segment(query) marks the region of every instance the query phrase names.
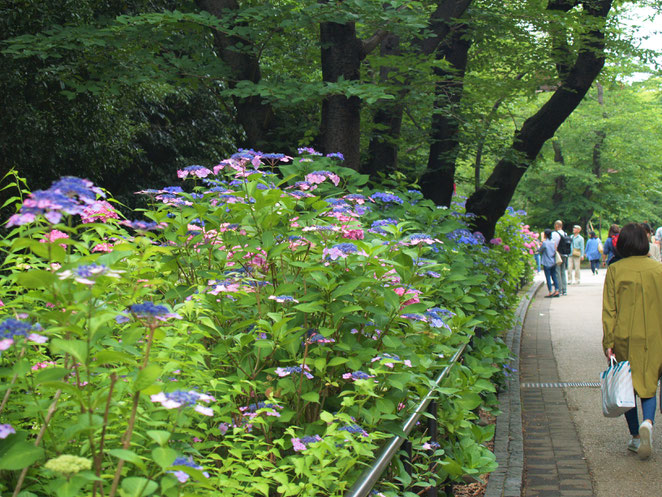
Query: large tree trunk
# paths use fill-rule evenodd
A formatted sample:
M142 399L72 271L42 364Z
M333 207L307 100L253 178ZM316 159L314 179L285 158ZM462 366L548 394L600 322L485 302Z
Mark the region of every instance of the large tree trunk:
M404 99L409 91L405 87L397 91L395 100L381 100L373 117L373 131L369 146L368 158L361 171L377 179L379 171L387 174L394 172L397 168L399 143L404 107ZM401 54L398 37L390 34L381 41L380 56L393 56ZM380 81L385 84L394 79L394 72L397 76L397 68L382 66L380 70Z
M556 131L579 104L604 65L604 22L611 8L612 0L594 0L582 2L584 10L594 27L576 42L582 44L576 59L559 87L547 103L535 114L525 121L522 127L516 134L509 152L495 167L494 171L482 187L469 198L466 205L467 211L476 215L473 222L473 228L481 233L488 239L493 237L497 221L505 212L519 182L527 168L538 155L543 145Z
M331 153L339 152L343 154L345 159L344 165L358 170L360 162L360 100L357 96L347 97L343 95L331 95L324 99L322 104L321 141L322 152ZM341 78L347 81L358 81L360 76L360 66L362 58L362 43L357 37L354 23L346 23L322 22L321 27L321 54L322 76L324 82L335 83Z
M234 88L239 81L261 82L261 73L258 58L247 44L247 40L233 36L229 36L219 31L214 31L214 43L222 59L227 65L231 72L228 82L229 87ZM233 102L236 109L236 119L245 131L245 139L243 145L247 147L261 148L269 145L267 134L272 124L273 118L273 108L258 96L243 97L233 97ZM237 0L196 0L198 7L220 18L238 10L239 6Z
M451 70L444 70L438 67L434 69L437 80L435 87L436 96L433 112L430 137L431 141L427 168L420 180L421 189L425 197L430 199L439 205L450 206L454 190L455 167L459 144L460 110L460 105L464 88L463 83L471 41L467 34L467 26L463 23L454 27L447 40L443 42L437 58L446 60L451 65Z

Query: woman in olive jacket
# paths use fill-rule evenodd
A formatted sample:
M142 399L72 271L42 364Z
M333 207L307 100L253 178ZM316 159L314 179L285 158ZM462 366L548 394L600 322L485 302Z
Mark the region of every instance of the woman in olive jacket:
M616 248L623 258L609 266L604 284L602 317L603 327L603 349L608 358L615 356L616 360L630 362L634 390L641 400L644 421L639 426L636 406L624 414L632 437L627 448L637 453L642 460L648 458L652 450L652 433L656 400L657 383L662 373L662 264L647 257L649 246L645 230L640 224L630 223L621 229Z

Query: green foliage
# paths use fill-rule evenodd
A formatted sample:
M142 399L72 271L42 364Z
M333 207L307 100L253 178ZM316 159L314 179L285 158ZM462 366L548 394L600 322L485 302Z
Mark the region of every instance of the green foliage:
M13 229L1 243L4 256L2 283L2 383L0 394L9 401L0 408L1 421L16 430L0 440L1 492L11 492L24 472L23 491L38 495L74 496L103 487L107 495L223 495L343 495L384 438L399 432L402 421L459 344L468 340L477 326L483 330L439 392L441 437L437 448L425 433L412 434L416 454L413 480L395 467L389 481L404 480L414 493L432 484L494 470L494 458L483 445L493 432L476 424L478 408L497 409L494 382L509 354L499 337L509 325L520 279L530 276L529 239L515 212L506 217L490 250L468 231L462 210L439 209L414 191L375 192L364 188L366 178L339 165L334 158L309 155L287 166L288 157L244 152L214 168L219 175L199 166L178 171L193 184L187 191L172 189L147 192L149 208L142 210L145 222L119 220L108 202L89 200L100 192L84 182L65 190L73 203L89 203L81 216L64 216L56 226L48 222L61 207L51 203L46 212L32 210L28 201L10 221ZM47 193L34 193L47 206L55 185ZM429 461L441 461L431 471Z
M630 86L615 84L604 88L604 104L599 104L596 91L592 91L587 99L561 128L555 140L555 146L562 155L563 163L554 160L555 154L551 144L545 148L541 159L526 176L516 200L517 204L526 206L530 216L530 222L537 226L550 226L556 218L572 223L577 222L584 225L591 219L596 228L600 221L604 225L632 221L649 221L658 226L662 221L658 206L662 200L658 186L661 180L658 164L662 150L656 136L661 123L659 84L652 82Z

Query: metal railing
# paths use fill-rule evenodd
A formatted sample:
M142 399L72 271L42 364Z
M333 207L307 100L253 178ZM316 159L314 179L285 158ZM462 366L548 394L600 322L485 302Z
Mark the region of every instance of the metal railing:
M405 436L397 435L390 439L382 448L378 454L372 466L366 469L351 488L345 495L345 497L363 497L367 496L379 479L384 471L388 466L395 455L403 444L423 413L427 410L435 396L435 391L447 375L452 367L459 359L463 353L468 343L464 343L455 353L451 359L449 364L443 369L436 379L434 386L420 402L415 410L406 421L402 427L402 431ZM431 434L436 440L436 412L432 413L435 421L431 427ZM433 488L429 496L436 496L436 489ZM436 403L432 403L433 411L436 411ZM407 452L411 453L411 447L407 447Z

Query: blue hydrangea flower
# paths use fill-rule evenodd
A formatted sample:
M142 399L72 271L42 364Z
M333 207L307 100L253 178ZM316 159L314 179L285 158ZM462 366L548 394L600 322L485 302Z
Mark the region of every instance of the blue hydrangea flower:
M395 204L399 205L403 204L403 200L396 195L388 193L382 192L377 192L372 194L370 198L376 202L380 202L383 204Z
M194 463L192 457L184 458L186 457L178 457L173 462L172 466L184 466L193 468L198 470L203 470L203 467ZM189 479L189 475L185 472L180 470L167 471L172 474L177 478L180 483L185 483ZM208 472L202 471L202 473L207 479L210 476Z

